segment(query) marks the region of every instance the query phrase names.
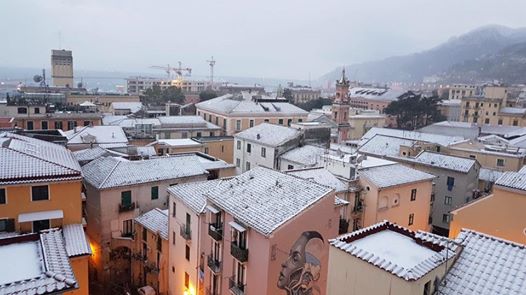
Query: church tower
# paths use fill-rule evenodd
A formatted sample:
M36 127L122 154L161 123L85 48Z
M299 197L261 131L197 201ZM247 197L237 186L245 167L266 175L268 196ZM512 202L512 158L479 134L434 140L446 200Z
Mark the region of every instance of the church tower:
M350 127L349 120L349 111L350 107L349 98L349 94L350 81L346 78L345 73L345 67L342 70L342 75L340 79L336 81L336 93L332 107L332 118L338 125L338 137L337 142L339 143L343 142L349 138Z

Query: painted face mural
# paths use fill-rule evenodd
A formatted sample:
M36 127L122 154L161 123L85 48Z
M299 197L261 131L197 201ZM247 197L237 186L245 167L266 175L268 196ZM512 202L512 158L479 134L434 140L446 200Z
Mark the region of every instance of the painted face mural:
M316 285L316 282L320 276L321 264L319 259L307 251L307 246L311 240L316 240L320 243L323 243L323 238L320 233L313 231L306 231L301 234L291 248L288 259L282 263L282 269L277 284L278 288L285 290L288 295L312 295L321 293Z

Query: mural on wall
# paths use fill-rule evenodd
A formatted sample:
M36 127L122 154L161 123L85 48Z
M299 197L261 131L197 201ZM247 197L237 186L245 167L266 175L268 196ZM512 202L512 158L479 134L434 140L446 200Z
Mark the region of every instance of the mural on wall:
M277 284L278 288L285 290L287 295L311 295L320 294L320 288L316 285L320 277L321 266L320 259L313 253L320 252L324 242L322 235L315 231L304 231L290 249L289 256L286 261L281 264L282 268Z

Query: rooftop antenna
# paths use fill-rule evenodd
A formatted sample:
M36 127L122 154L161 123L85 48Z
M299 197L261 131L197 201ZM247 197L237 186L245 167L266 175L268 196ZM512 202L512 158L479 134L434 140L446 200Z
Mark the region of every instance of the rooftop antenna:
M213 56L212 56L210 60L207 60L208 64L209 62L210 70L210 86L213 87L214 72L214 68L216 61Z

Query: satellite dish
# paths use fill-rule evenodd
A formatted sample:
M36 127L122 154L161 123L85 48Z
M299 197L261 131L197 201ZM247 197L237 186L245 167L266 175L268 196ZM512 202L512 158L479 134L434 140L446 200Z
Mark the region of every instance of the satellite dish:
M34 82L39 83L43 81L43 77L40 75L34 75L33 80Z

